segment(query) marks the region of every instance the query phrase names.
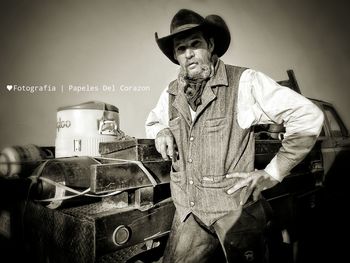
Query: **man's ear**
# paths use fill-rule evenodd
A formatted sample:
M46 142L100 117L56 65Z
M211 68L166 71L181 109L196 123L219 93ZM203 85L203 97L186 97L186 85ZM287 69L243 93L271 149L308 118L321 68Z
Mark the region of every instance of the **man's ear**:
M208 44L208 48L211 54L212 53L213 53L214 48L215 44L214 42L214 38L209 38Z

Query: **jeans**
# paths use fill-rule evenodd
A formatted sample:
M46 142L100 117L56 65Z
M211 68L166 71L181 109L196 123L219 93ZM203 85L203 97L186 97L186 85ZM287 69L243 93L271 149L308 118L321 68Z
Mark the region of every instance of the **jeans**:
M267 243L267 231L270 220L272 216L272 211L268 203L264 198L259 200L249 202L241 208L233 211L217 221L211 226L206 226L193 214L189 215L184 222L180 221L176 212L175 214L171 231L163 259L163 263L188 262L219 262L217 252L221 250L222 261L239 263L240 262L245 262L264 263L268 262L269 253Z

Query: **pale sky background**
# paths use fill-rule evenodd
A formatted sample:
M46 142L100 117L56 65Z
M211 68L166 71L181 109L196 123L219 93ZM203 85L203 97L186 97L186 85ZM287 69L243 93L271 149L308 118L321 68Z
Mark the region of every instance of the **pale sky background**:
M289 0L173 1L149 0L127 1L10 1L0 1L0 148L12 145L22 145L31 143L43 146L54 144L56 133L56 116L58 107L94 100L102 101L117 106L120 111L121 129L129 135L141 138L145 138L144 123L148 113L155 104L161 92L177 73L177 66L173 64L162 54L154 40L156 30L161 37L169 34L169 27L171 19L180 8L189 8L203 15L217 14L223 17L231 31L232 41L229 50L222 58L225 63L249 67L261 71L277 80L287 79L286 69L294 69L300 88L305 96L332 102L350 129L350 48L349 41L350 31L349 4L345 1ZM58 91L36 93L7 91L7 85L46 85L55 85ZM117 90L113 92L68 92L68 85L114 85ZM134 87L142 86L150 88L146 91L122 91L118 88L123 85ZM64 91L60 92L63 84Z

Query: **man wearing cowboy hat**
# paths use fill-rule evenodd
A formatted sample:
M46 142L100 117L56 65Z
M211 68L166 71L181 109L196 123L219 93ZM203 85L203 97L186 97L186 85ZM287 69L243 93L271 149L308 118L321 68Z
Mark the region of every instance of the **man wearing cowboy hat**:
M155 138L156 147L165 159L172 158L171 179L171 191L176 210L172 228L163 262L207 262L218 247L222 247L227 262L240 262L245 260L263 263L266 256L264 234L270 218L270 210L267 202L261 198L260 192L277 184L299 163L312 148L321 129L323 118L322 112L309 100L288 88L280 86L264 74L254 70L225 64L219 59L228 49L231 37L227 25L220 16L211 15L204 18L191 10L182 9L176 13L171 23L169 36L161 38L156 34L156 42L164 54L174 63L180 65L180 71L177 79L170 83L161 95L156 107L150 112L146 122L146 133L149 138ZM259 124L283 124L287 130L281 148L264 170L254 170L254 136L252 126Z

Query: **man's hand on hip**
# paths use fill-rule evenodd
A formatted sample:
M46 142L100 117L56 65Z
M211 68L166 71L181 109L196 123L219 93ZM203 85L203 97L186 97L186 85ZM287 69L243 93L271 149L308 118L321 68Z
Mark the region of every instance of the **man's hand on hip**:
M249 187L249 189L247 189L247 192L252 192L253 196L253 200L257 200L261 192L262 191L270 188L276 185L276 184L280 182L271 177L268 173L263 170L254 170L256 171L245 173L231 173L226 175L226 178L235 178L240 179L236 185L235 185L227 191L228 194L232 194L238 190L245 187Z
M174 138L169 128L166 128L159 131L155 139L155 145L157 150L162 156L164 160L169 160L169 156L172 159L174 155Z

